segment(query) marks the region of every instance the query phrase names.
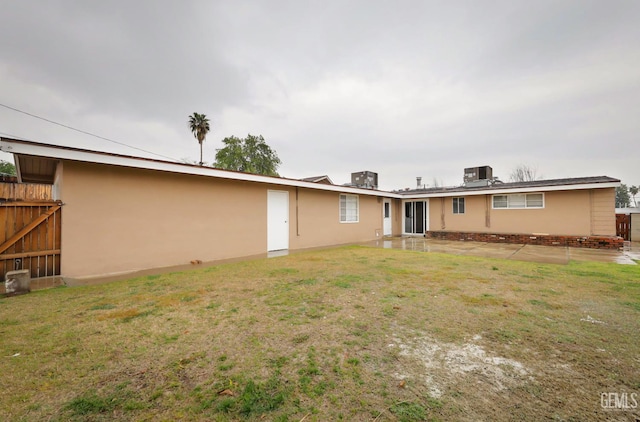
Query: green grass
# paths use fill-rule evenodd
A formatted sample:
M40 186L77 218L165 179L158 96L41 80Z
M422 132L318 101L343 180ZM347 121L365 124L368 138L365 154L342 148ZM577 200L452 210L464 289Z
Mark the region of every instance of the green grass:
M640 341L640 266L580 262L562 266L473 257L356 247L344 247L134 279L101 285L52 289L0 300L0 413L4 420L130 420L269 420L273 421L378 420L588 420L609 418L599 405L601 391L640 392ZM524 374L510 361L523 365Z
M402 402L392 405L390 409L390 412L397 416L398 420L402 422L407 422L422 421L426 420L427 412L425 408L421 405L416 403L406 402Z

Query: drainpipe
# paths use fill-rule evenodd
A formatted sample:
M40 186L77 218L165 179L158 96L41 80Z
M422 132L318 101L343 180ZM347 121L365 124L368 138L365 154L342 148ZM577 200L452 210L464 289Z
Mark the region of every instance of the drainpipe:
M299 231L299 214L298 209L299 189L300 188L296 187L296 234L298 237L300 236Z

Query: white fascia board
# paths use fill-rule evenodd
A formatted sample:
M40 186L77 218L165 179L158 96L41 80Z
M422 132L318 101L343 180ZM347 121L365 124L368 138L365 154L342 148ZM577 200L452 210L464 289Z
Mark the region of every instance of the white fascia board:
M530 187L503 189L489 189L474 191L467 191L445 192L425 194L406 195L402 195L402 199L417 199L428 198L451 197L476 196L479 195L495 195L517 193L544 192L555 191L582 190L587 189L610 188L614 188L619 186L621 182L609 182L605 183L572 184L563 185Z
M103 164L192 175L197 175L222 179L270 184L344 193L373 196L397 198L402 196L390 192L342 186L320 184L311 182L245 173L221 170L208 167L201 167L150 159L123 156L110 154L37 144L14 143L7 139L3 139L0 143L0 150L8 153L82 162Z

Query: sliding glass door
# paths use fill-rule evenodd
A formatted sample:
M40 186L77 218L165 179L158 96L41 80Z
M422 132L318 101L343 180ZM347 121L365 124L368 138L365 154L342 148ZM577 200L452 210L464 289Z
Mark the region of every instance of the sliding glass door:
M423 201L404 201L404 221L403 234L424 234L428 229L428 200Z

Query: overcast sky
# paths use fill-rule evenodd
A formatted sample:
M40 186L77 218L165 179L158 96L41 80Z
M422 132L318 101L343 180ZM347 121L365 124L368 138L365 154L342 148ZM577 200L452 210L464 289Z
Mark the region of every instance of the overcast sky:
M640 184L640 0L466 1L56 1L0 0L0 103L169 157L199 160L198 144L186 125L191 112L205 113L213 124L204 146L205 161L212 162L223 137L262 134L282 160L280 175L292 178L328 174L336 184L348 182L352 171L377 171L382 189L414 187L416 175L432 185L434 178L448 186L462 183L463 168L490 164L499 178L507 180L512 169L521 162L535 167L544 178L609 175L629 184ZM0 134L47 143L144 156L148 154L64 129L0 107Z

